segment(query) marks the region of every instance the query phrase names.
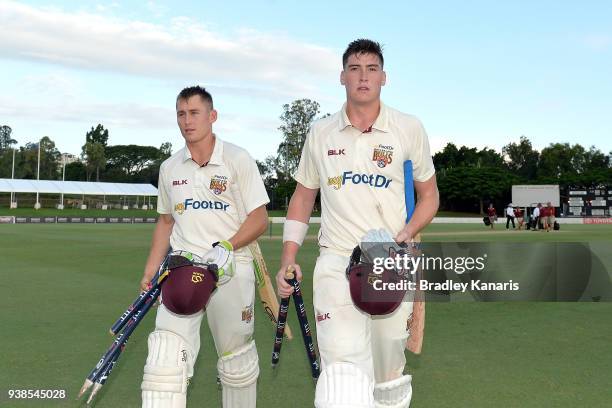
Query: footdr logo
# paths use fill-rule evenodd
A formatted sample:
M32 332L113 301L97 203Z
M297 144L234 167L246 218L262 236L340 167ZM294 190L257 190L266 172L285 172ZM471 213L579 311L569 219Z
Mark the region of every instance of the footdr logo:
M177 213L181 215L186 211L190 209L199 210L216 210L227 211L229 205L221 201L201 200L196 200L189 198L182 202L176 204L174 208Z
M331 186L333 189L338 190L344 185L350 183L357 185L362 184L377 188L388 188L392 181L391 179L379 174L353 173L353 171L346 171L340 176L328 177L328 186Z

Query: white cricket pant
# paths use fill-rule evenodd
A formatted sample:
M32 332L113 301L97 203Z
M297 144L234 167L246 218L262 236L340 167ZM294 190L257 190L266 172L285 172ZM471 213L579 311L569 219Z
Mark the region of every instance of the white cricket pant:
M412 302L404 302L391 314L380 316L371 316L362 312L354 306L350 295L349 286L345 271L349 263L349 257L340 255L328 249L322 248L316 263L313 279L313 300L317 324L317 341L321 357L322 369L336 362L348 362L356 365L379 384L402 376L406 360L404 354L405 344L408 337L407 322L412 309Z
M254 329L254 314L255 280L252 262L241 262L237 258L235 275L226 283L219 286L210 299L206 309L208 324L213 337L218 357L222 356L247 344L252 340ZM188 377L193 377L193 369L200 347L200 327L204 312L202 311L193 315L185 316L175 314L163 306L163 299L158 309L156 319L156 330L165 330L173 332L181 336L186 341L190 348L190 358L188 362Z

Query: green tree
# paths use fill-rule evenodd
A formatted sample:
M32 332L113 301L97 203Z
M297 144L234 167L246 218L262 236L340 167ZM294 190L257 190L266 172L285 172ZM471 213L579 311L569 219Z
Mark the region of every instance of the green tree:
M82 148L81 156L85 163L87 179L89 181L93 172L95 171L96 177L96 181L100 181L100 170L105 168L106 164L106 160L105 151L110 133L100 123L94 128L93 126L86 134L86 141Z
M539 177L543 180L554 181L573 181L579 173L583 172L586 166L585 150L579 143L572 146L568 143L554 143L541 150L538 172Z
M511 170L526 181L533 180L537 177L539 154L536 150L534 150L530 141L527 137L521 136L518 144L513 142L508 144L502 148L502 152L509 160L508 165Z
M11 138L12 130L12 128L6 125L2 125L1 127L0 125L0 152L5 151L3 150L11 149L12 145L16 144L18 142L17 141Z
M66 164L65 169L65 179L72 181L87 181L87 172L86 165L80 161L76 161L71 163Z
M495 200L507 198L512 185L516 180L515 176L505 169L497 167L487 167L463 166L449 169L442 175L438 179L438 186L440 191L440 195L445 207L452 210L459 209L473 209L473 204L477 203L481 215L484 211L484 202L490 200Z
M300 159L303 146L311 125L319 111L320 106L318 102L308 99L294 100L291 104L283 104L283 113L280 117L282 123L279 129L283 133L283 138L278 148L277 153L278 166L276 169L277 173L282 173L283 178L286 180L290 179L290 175L296 171Z
M108 130L104 128L102 124L98 124L95 128L93 126L86 134L86 143L98 143L105 147L106 147L108 142L109 134Z
M82 147L82 151L81 155L85 163L86 174L87 176L87 181L90 181L92 173L95 171L96 175L96 181L100 181L100 169L104 169L106 166L105 147L101 143L93 142L86 142L86 144Z
M32 179L37 179L38 153L39 142L40 144L40 180L58 180L60 173L60 164L61 154L55 146L55 144L48 136L44 136L38 143L28 143L20 148L19 154L16 158L15 178Z
M106 147L107 166L112 169L120 171L129 178L134 176L160 158L160 150L152 146L126 145L115 145Z

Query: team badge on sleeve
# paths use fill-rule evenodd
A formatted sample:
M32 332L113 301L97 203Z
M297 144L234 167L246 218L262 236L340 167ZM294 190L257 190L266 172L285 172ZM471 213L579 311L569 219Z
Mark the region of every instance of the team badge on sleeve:
M219 195L223 193L227 188L228 178L225 176L220 176L216 175L211 178L210 187L210 189L214 194Z
M381 168L385 167L392 162L393 150L393 146L379 145L373 149L373 154L372 161L376 162L377 166Z

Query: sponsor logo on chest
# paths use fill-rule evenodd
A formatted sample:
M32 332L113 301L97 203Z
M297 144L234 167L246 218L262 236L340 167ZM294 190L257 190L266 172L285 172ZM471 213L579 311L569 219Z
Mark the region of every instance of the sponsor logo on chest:
M391 179L379 174L353 173L353 171L345 171L342 175L338 176L328 177L328 186L331 186L334 190L338 190L347 183L357 185L364 184L376 188L388 188L392 181Z
M346 155L344 147L340 149L330 149L327 151L327 155L330 156L335 156Z
M228 178L225 176L214 175L211 179L210 185L209 187L212 192L217 195L219 195L226 191L228 182Z
M203 200L195 200L192 198L188 198L181 202L175 204L174 209L177 214L180 215L189 210L204 210L223 211L227 211L229 205L221 201Z
M377 166L381 168L385 167L392 162L393 156L393 146L387 145L381 145L376 146L373 150L372 161L376 162Z
M188 180L186 179L182 179L184 180L173 180L172 182L172 186L177 186L186 185L188 184Z

